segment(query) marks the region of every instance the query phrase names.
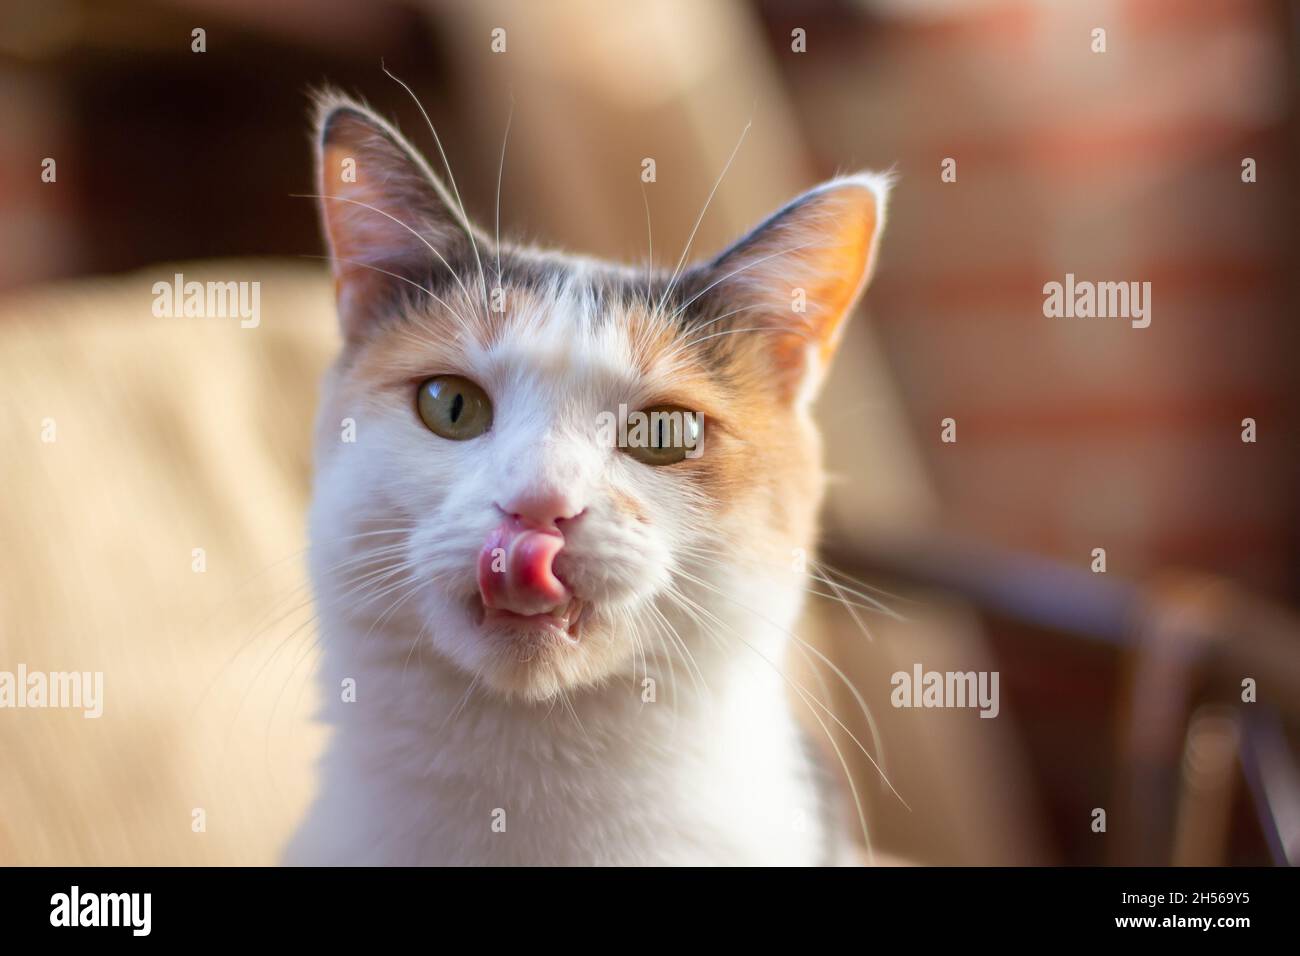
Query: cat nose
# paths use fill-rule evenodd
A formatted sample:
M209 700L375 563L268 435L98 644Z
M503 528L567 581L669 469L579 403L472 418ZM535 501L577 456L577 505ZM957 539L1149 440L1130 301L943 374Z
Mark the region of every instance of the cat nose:
M559 522L569 520L578 516L585 510L568 495L558 490L534 490L510 498L496 505L507 517L516 519L528 526L541 529L558 528Z

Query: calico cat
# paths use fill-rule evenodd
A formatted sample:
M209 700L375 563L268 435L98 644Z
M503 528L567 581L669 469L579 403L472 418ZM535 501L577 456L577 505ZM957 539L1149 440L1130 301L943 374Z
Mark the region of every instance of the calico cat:
M322 763L320 794L287 851L288 862L307 864L815 864L837 862L852 850L851 829L827 808L827 796L792 712L785 662L805 586L800 555L812 550L823 483L819 439L808 412L844 324L871 273L884 216L888 177L867 173L832 180L799 197L711 261L672 271L639 270L500 242L468 221L457 196L392 126L358 103L327 95L318 112L320 210L332 258L344 346L324 385L317 426L310 565L320 620L321 678L332 739ZM643 412L650 428L601 428Z

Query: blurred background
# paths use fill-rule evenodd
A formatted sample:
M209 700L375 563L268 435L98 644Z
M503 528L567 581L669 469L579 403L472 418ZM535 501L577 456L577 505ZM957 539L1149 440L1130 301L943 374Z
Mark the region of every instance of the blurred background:
M894 168L898 177L877 274L820 405L834 481L824 520L823 581L806 625L863 695L879 725L885 769L910 811L844 746L881 858L936 864L1291 864L1300 858L1300 635L1296 287L1297 9L1281 0L849 0L454 2L447 0L6 0L0 21L0 365L5 377L0 535L0 668L104 670L108 701L100 722L58 712L0 712L0 863L271 862L310 793L312 631L300 570L315 385L336 344L330 288L311 193L308 91L325 81L365 98L433 153L418 107L381 70L381 61L413 87L433 119L471 217L491 224L499 187L501 233L639 263L648 255L647 201L656 262L674 264L746 123L753 125L700 224L690 254L710 255L794 194L839 171ZM262 326L153 318L151 285L182 270L187 277L262 282ZM928 670L998 670L1002 713L892 709L889 675L918 663ZM1151 323L1043 317L1043 285L1069 273L1086 280L1151 282ZM832 688L842 719L869 740L851 693ZM880 599L903 620L863 608L852 592ZM642 158L655 158L658 179L641 190Z

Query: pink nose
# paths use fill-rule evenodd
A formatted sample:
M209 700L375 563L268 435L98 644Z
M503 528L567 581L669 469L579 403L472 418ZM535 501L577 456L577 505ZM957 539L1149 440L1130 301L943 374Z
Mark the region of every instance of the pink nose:
M506 515L521 519L524 523L540 528L556 528L559 522L575 517L582 511L568 496L559 491L543 490L534 488L525 493L513 496L501 501L498 506Z
M554 575L553 564L555 557L564 546L564 536L551 522L541 527L535 522L512 513L490 534L478 558L477 579L484 607L526 615L541 614L567 602L572 596L567 587Z

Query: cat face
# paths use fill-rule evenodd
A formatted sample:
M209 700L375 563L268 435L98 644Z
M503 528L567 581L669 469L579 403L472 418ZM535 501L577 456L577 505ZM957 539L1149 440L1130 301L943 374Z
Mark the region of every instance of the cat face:
M695 630L682 624L735 618L727 603L739 582L776 567L789 572L793 550L810 546L821 489L818 442L807 413L844 318L867 280L883 210L884 180L865 176L836 180L796 200L715 260L669 275L500 245L474 228L423 161L389 125L356 104L330 99L320 113L319 157L322 215L332 255L344 346L325 388L317 432L317 475L312 517L312 574L323 613L345 616L398 661L434 654L495 692L538 700L637 671L650 656L679 654Z

